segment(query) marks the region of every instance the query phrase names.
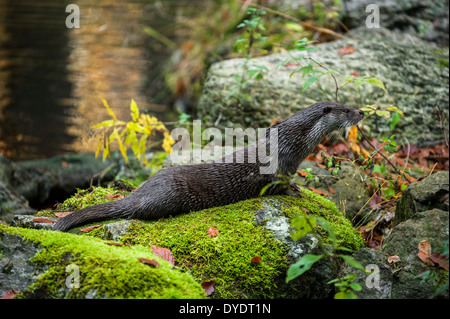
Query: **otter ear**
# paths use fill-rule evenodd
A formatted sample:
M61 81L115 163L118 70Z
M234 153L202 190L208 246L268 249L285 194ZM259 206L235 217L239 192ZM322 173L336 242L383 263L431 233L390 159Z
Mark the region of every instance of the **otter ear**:
M332 111L332 107L330 106L325 106L323 110L323 113L326 114L330 113Z

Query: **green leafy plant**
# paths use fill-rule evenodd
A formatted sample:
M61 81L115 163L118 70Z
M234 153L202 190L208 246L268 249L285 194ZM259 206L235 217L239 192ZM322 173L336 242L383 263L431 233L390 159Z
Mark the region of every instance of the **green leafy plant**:
M296 262L290 266L287 273L286 282L293 280L307 271L318 261L327 258L332 259L331 266L336 279L330 281L329 284L333 283L339 291L335 294L335 298L355 299L358 296L353 292L361 290L361 285L352 282L356 277L356 275L347 276L341 278L335 266L334 260L340 260L355 268L359 269L366 272L365 268L357 261L350 256L338 252L347 252L352 251L345 247L340 246L334 231L330 223L323 218L310 216L305 213L292 219L291 224L293 231L291 231L291 236L293 240L297 240L309 234L313 234L318 240L322 253L318 255L314 254L305 254ZM328 249L324 246L324 235L327 235Z
M262 17L267 14L265 10L254 8L249 8L247 11L248 19L245 19L236 27L242 30L242 35L235 42L234 47L236 51L245 55L245 61L244 61L241 74L234 74L235 83L231 87L230 93L228 94L227 98L236 98L241 104L250 99L251 97L246 91L248 80L253 79L258 81L262 79L264 75L268 70L266 66L254 64L250 65L251 57L252 59L251 51L256 41L263 42L267 38L260 33L265 30L264 24L262 22ZM258 49L262 53L267 53L267 51L263 49Z
M120 153L123 157L126 163L128 163L127 148L131 147L132 152L138 160L149 166L150 164L145 157L147 139L156 131L163 134L163 138L162 147L167 153L171 153L171 147L174 143L169 131L164 124L155 117L148 114L140 113L135 101L131 100L130 108L132 121L126 122L118 119L113 111L108 104L106 100L102 99L103 104L112 119L96 124L91 127L97 131L99 135L97 148L95 154L96 158L103 147L103 161L110 156L110 146L112 142L117 141Z

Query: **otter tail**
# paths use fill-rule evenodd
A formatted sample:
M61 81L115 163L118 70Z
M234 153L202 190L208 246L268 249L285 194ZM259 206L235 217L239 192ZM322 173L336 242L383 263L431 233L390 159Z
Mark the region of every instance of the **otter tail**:
M76 211L57 221L53 228L55 230L64 232L78 225L83 224L105 220L120 218L130 218L131 212L126 207L123 202L119 204L118 201L124 201L126 198L119 200L96 205L89 207L84 208L78 211Z

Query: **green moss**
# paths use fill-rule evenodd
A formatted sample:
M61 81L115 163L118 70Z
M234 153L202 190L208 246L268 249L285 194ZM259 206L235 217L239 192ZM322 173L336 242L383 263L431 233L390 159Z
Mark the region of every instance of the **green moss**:
M26 297L34 292L44 292L53 297L61 297L61 288L65 288L66 270L66 265L73 264L78 265L80 272L80 288L69 290L67 298L83 298L86 294L95 292L97 297L120 298L200 298L205 297L204 291L200 286L189 274L172 269L172 265L155 256L148 248L138 245L131 247L105 245L101 239L85 236L79 236L65 233L42 230L16 228L0 224L0 234L5 233L21 235L25 240L39 244L42 250L33 257L30 261L43 269L47 269L20 297ZM137 259L141 257L157 260L161 268L153 268L143 264Z
M272 234L262 225L257 226L255 222L255 211L259 210L266 198L256 198L237 203L155 221L133 221L128 233L122 237L123 243L146 246L155 245L170 249L174 254L177 265L189 271L199 281L212 280L216 282L213 298L282 298L277 287L278 282L284 281L289 262L287 253L288 247L274 238ZM312 214L327 219L332 225L340 245L355 250L363 246L363 240L333 203L308 190L302 190L300 198L292 196L274 196L270 197L282 203L282 210L286 217L292 218L304 213L304 207ZM106 201L106 194L117 194L115 190L95 188L93 192L80 191L62 205L79 208ZM97 228L86 236L102 237L105 232ZM208 229L211 227L218 229L220 234L216 237L208 237ZM251 259L257 256L262 258L261 263L253 264ZM326 232L323 233L326 243Z
M90 206L111 201L119 199L118 198L108 199L107 196L110 195L121 195L126 196L130 194L130 192L125 191L114 188L109 188L97 187L93 186L91 191L90 189L85 190L77 189L77 191L74 195L63 202L58 208L62 210L78 210Z
M296 216L300 213L299 208L306 208L310 214L326 219L332 226L336 236L339 245L346 247L350 249L356 250L364 246L364 241L358 232L354 230L349 220L338 209L334 203L319 195L307 189L301 189L301 198L292 197L289 199L282 195L283 200L290 200L290 206L283 209L283 210L287 217L291 218ZM325 243L327 236L325 230L320 232L324 239L325 237Z

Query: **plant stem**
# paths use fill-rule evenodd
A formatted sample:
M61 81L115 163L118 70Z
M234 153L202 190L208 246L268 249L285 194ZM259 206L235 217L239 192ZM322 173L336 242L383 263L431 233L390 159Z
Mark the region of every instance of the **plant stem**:
M371 147L375 150L392 166L399 175L402 175L402 172L378 149L375 147L363 133L359 127L357 126L358 131L361 135L368 143ZM406 176L402 176L410 183L411 183L411 181Z

